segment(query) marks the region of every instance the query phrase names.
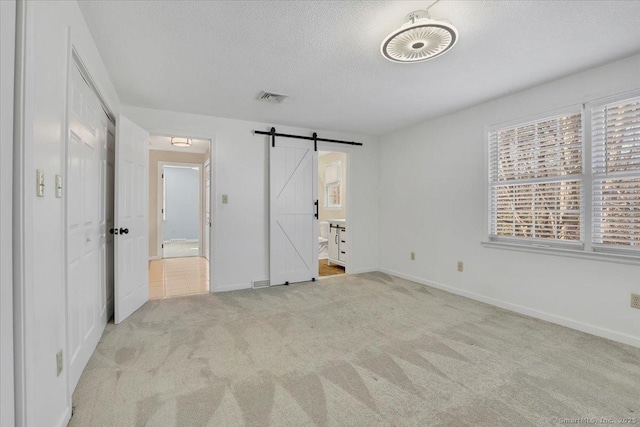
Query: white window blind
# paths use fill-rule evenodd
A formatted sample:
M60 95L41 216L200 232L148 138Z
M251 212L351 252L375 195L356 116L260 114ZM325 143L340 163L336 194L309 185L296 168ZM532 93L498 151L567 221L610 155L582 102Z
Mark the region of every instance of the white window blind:
M578 110L515 126L490 130L488 135L489 149L489 232L491 240L512 239L536 243L578 246L584 243L584 225L582 113Z
M594 250L631 252L640 253L640 96L604 105L593 106L591 110L592 122L592 156L593 222L592 229Z

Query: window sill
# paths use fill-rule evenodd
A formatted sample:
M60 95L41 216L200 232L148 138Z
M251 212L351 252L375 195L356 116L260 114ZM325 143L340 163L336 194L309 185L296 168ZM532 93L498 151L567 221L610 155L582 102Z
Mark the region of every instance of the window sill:
M583 250L572 249L552 247L538 247L522 244L504 242L484 241L480 243L485 248L508 250L518 251L575 258L634 265L640 265L640 257L632 255L600 252L590 252Z

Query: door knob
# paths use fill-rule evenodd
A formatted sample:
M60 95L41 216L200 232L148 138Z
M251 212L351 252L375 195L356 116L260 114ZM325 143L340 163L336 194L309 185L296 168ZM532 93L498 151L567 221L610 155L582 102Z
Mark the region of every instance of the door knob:
M121 233L119 234L128 234L129 231L128 228L120 228L119 232Z

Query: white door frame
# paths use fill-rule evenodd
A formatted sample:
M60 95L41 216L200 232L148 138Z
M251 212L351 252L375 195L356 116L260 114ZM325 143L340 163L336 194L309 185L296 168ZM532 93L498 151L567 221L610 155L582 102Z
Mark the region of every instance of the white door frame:
M350 146L342 144L337 144L326 142L318 142L317 147L318 151L337 152L345 153L346 155L346 166L345 183L343 183L343 188L346 188L346 192L347 196L344 200L345 218L348 230L351 227L349 203L352 193L351 178L353 148ZM351 249L356 246L353 243L355 233L349 232L348 239L349 239L348 246L348 259L345 270L345 274L351 274L352 268L352 256ZM332 276L326 276L321 278L323 279ZM318 191L325 191L319 188ZM320 157L318 155L318 163Z
M14 85L16 0L0 2L2 21L0 27L1 32L2 54L1 61L7 72L3 69L0 83L2 90L0 125L1 132L0 139L0 199L2 203L0 207L0 225L5 236L0 243L0 379L0 425L15 425L14 386L14 356L13 347L14 335L13 312L13 292L12 239L8 237L13 233L12 213L13 209L13 134Z
M164 259L163 248L163 215L162 208L164 205L164 181L163 174L165 166L170 166L190 168L197 167L199 174L198 182L199 184L198 200L199 236L198 234L199 244L199 248L198 253L201 257L204 251L203 246L203 237L202 235L203 229L202 225L204 221L203 212L203 204L204 204L202 192L203 184L203 164L197 163L174 162L168 161L158 161L157 166L157 210L157 239L156 243L157 249L157 255L159 259Z
M211 225L211 190L212 182L211 163L209 158L203 164L203 179L206 175L206 172L208 168L209 194L206 194L206 190L207 186L205 181L203 186L204 194L203 207L202 234L202 241L207 244L202 248L203 252L202 256L205 256L209 261L211 258L211 239L210 235ZM207 195L208 197L208 209L209 217L207 221Z

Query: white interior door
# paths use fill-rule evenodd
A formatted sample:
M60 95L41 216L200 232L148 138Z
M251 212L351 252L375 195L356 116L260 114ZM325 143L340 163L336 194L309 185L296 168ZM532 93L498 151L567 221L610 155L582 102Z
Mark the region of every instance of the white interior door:
M211 180L211 172L210 163L211 162L207 161L204 166L205 188L205 215L204 226L203 239L204 255L207 260L211 259L210 258L210 235L211 231L210 204Z
M105 284L102 265L104 258L103 244L104 240L101 236L105 219L104 206L99 199L104 184L102 180L101 165L107 154L106 118L97 96L87 84L76 66L72 64L70 71L69 100L69 132L67 141L66 192L66 254L68 337L67 359L71 391L75 388L80 376L99 340L107 320L102 297Z
M148 301L148 141L149 133L125 117L120 115L116 125L115 180L115 225L114 229L115 239L115 324L120 323Z
M313 141L279 138L270 151L270 285L276 285L314 280L318 275L318 239L317 202L318 181L317 172L317 153L314 149Z

